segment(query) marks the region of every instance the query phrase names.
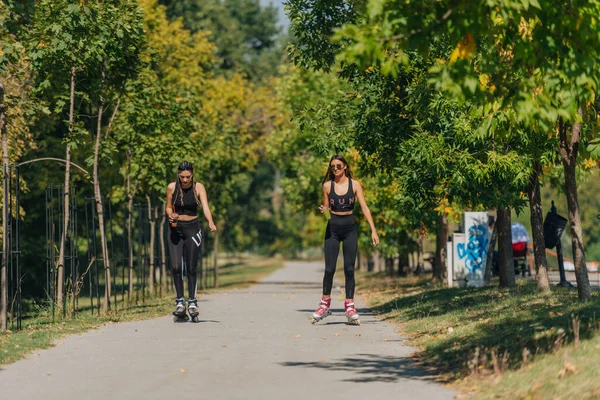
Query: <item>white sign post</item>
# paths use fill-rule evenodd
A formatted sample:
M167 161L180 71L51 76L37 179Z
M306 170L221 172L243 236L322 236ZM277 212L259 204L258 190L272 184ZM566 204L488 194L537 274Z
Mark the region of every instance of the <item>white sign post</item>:
M447 282L448 288L452 288L454 286L453 282L454 278L453 265L453 242L449 241L446 246L446 250Z
M465 241L465 233L452 233L452 270L453 287L466 287L466 279L467 277L464 258L459 257L459 251L458 251L461 246L464 247Z

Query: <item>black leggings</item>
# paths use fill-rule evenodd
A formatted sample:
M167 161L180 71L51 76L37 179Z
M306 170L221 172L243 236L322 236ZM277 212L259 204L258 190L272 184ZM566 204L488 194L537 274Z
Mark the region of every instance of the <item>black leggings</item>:
M354 296L355 284L354 271L357 252L357 232L355 220L353 215L344 215L342 216L331 214L331 218L327 225L324 244L325 262L325 272L323 282L323 295L331 295L334 276L339 252L340 242L343 242L345 285L346 298L351 300Z
M184 261L187 273L189 299L192 300L196 298L197 282L197 266L202 238L202 235L198 218L190 221L179 221L176 227L170 226L168 244L171 260L174 285L176 290L177 299L183 298L183 275Z

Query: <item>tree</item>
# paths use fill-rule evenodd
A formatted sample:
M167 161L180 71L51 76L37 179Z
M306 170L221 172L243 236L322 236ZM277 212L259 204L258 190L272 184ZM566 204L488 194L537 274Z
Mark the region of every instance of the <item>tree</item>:
M21 210L15 210L13 216L9 215L9 198L8 187L10 176L9 166L16 161L30 150L35 148L29 128L28 114L33 112L34 106L31 102L31 87L29 81L31 74L30 64L22 42L15 33L20 27L14 24L18 14L8 5L0 2L0 129L2 148L3 189L2 196L2 264L0 268L0 331L8 328L8 264L10 252L9 243L8 221L10 217L21 218Z
M182 18L185 26L193 33L203 31L210 32L209 38L216 46L216 54L219 69L223 71L240 72L255 81L275 74L277 66L280 62L282 50L277 39L281 29L277 26L277 9L273 6L262 6L258 0L160 0L161 4L167 6L168 15L172 18Z
M499 126L506 129L499 121L506 119L514 127L520 126L542 134L553 132L572 132L569 146L573 149L570 164L575 160L580 128L576 126L589 120L588 108L592 105L600 73L593 66L599 62L598 41L594 21L600 8L598 1L587 2L509 1L498 4L483 3L476 6L460 2L451 6L436 1L382 3L371 1L367 7L367 15L359 24L349 25L339 32L344 41L347 59L363 65L379 64L391 73L406 60L406 49L425 49L433 36L444 34L457 45L448 63L438 65L432 71L440 85L463 99L467 99L481 105L481 115L487 116L483 128L493 132ZM573 247L578 283L579 298L584 301L590 297L581 235L577 231L577 208L574 169L565 165L565 176L570 206ZM478 82L481 78L494 87L494 91L481 90ZM561 124L573 125L573 130L563 128Z

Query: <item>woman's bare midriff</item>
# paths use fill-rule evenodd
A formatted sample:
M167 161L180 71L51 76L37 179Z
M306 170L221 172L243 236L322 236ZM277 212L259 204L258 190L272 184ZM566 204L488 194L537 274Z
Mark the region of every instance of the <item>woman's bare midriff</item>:
M331 214L343 216L344 215L350 215L354 213L352 211L346 212L336 212L330 211Z
M193 220L197 218L196 216L184 215L179 215L178 221L189 221Z

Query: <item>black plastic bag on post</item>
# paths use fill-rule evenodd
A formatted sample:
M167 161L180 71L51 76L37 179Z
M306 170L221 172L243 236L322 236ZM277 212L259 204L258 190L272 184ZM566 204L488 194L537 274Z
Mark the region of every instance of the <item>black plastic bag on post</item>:
M544 231L545 247L551 249L555 247L559 242L567 222L567 219L561 216L556 213L548 212L546 218L545 218L543 227Z

